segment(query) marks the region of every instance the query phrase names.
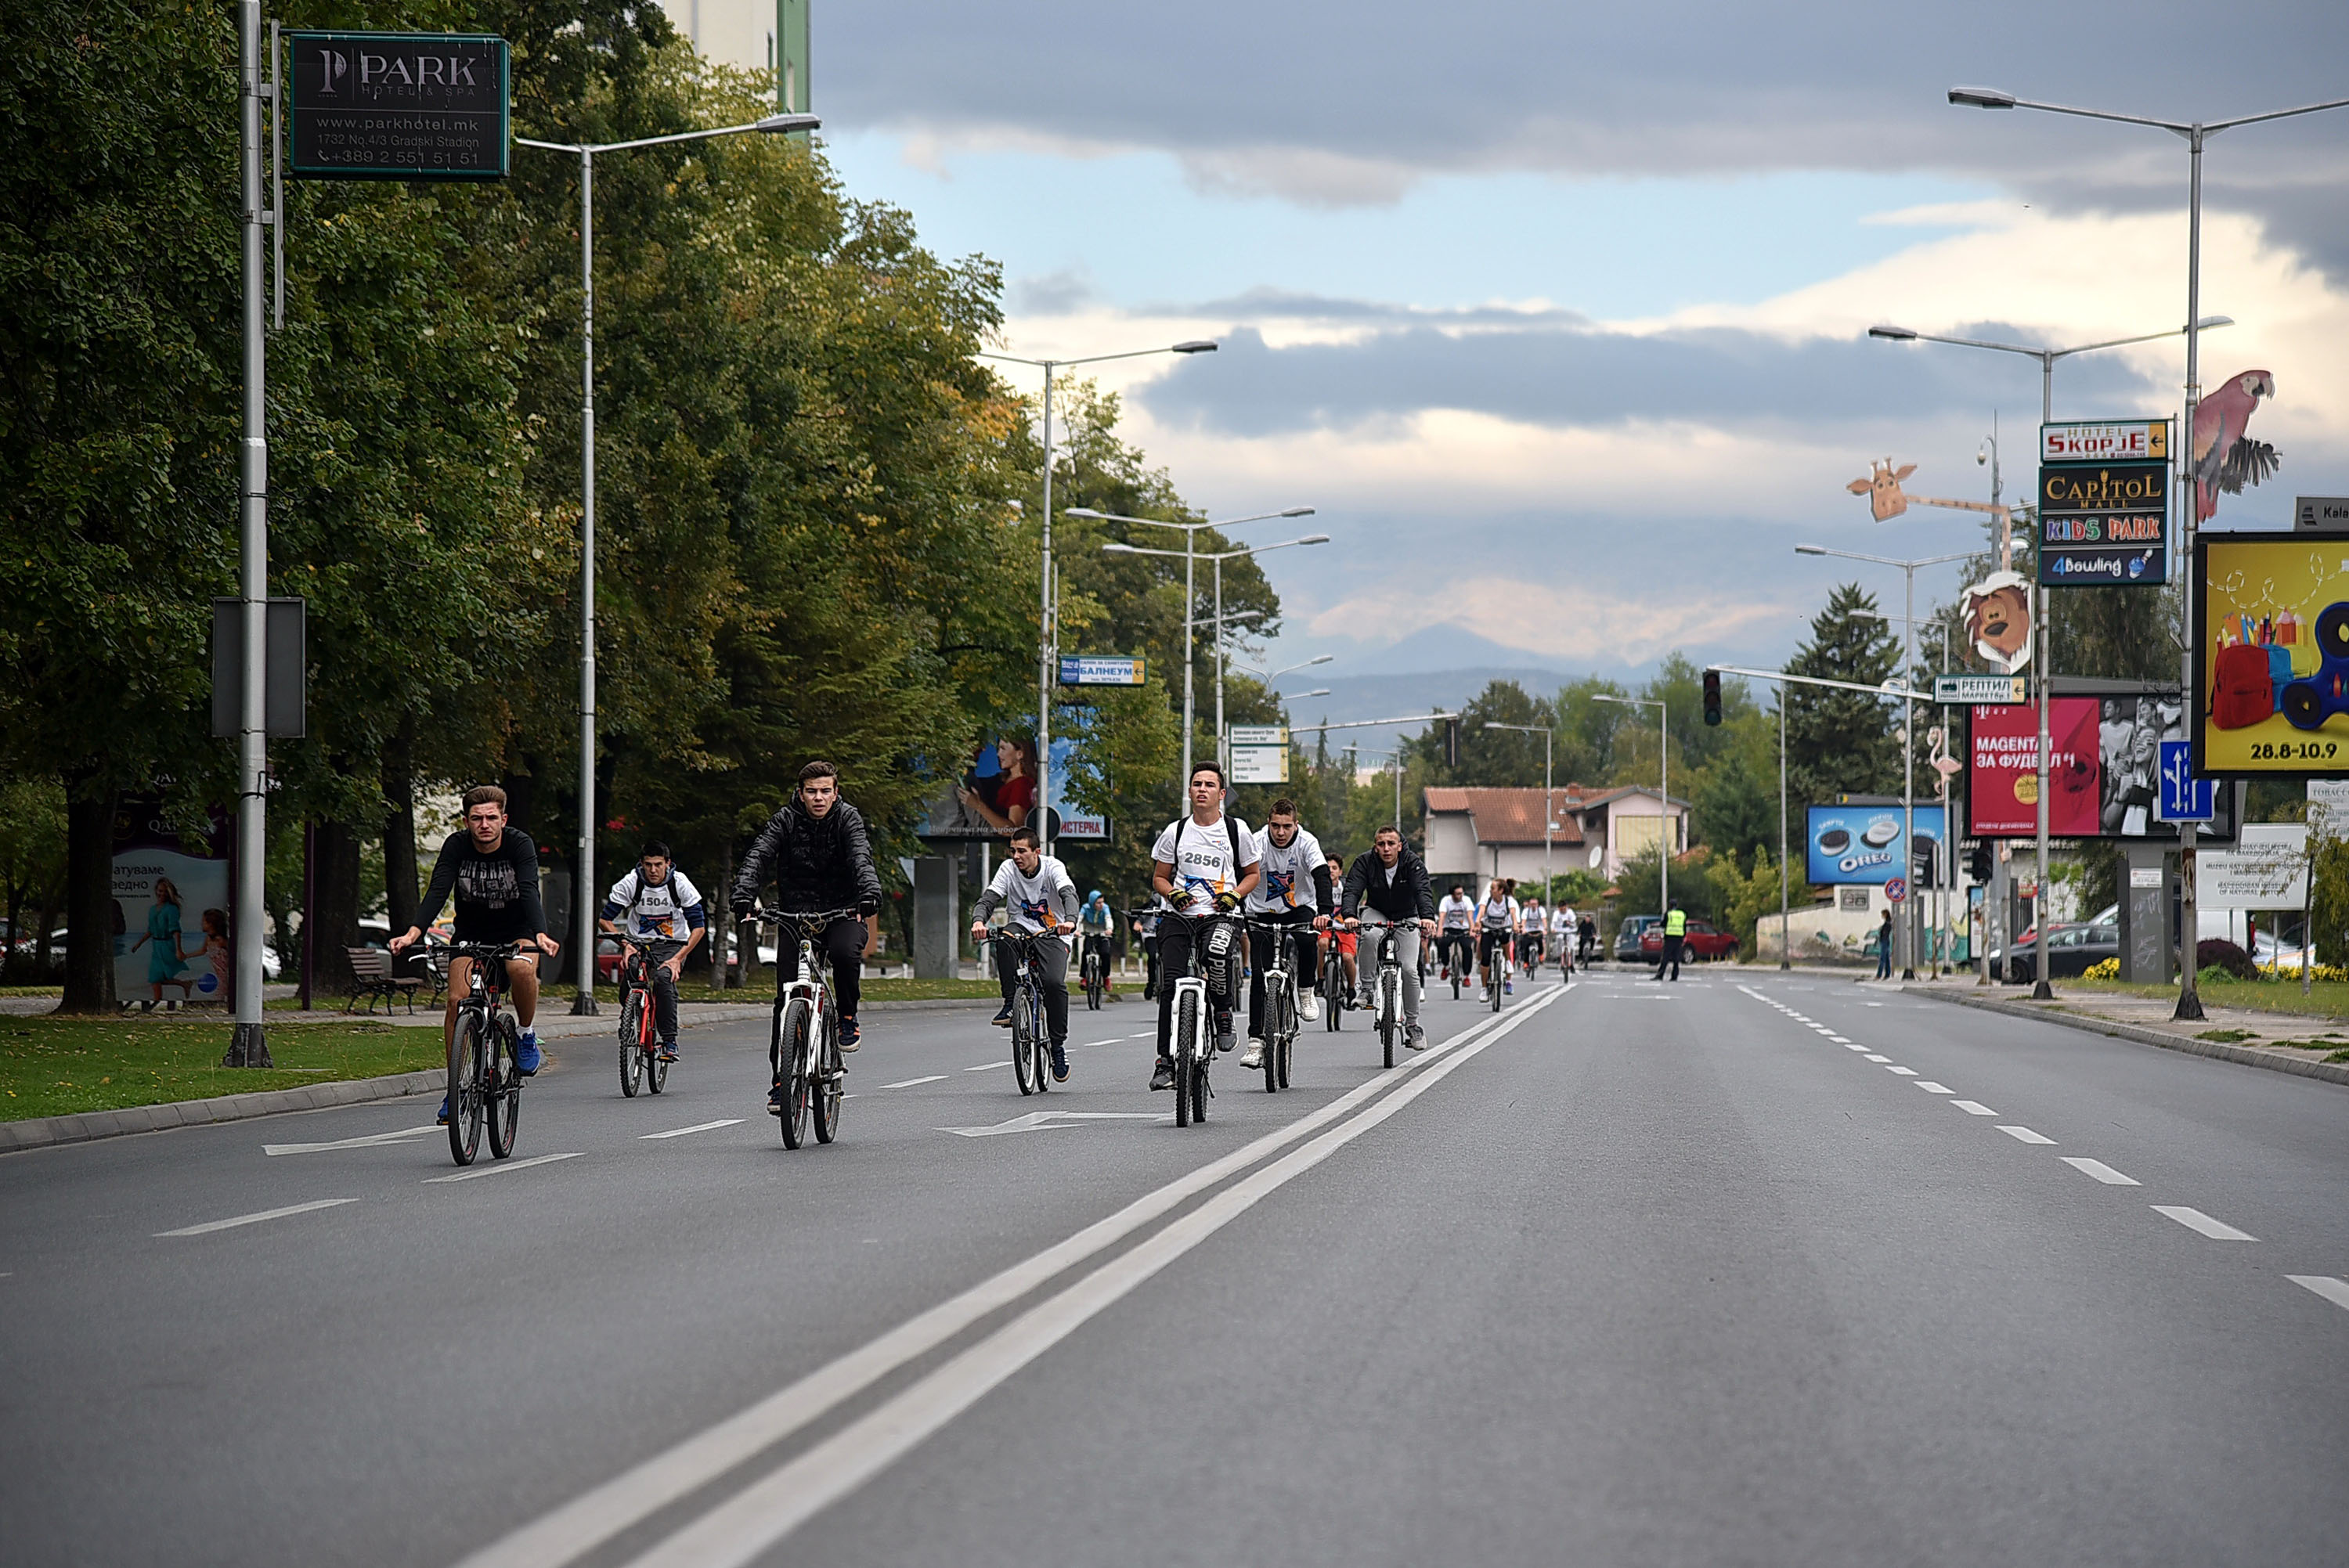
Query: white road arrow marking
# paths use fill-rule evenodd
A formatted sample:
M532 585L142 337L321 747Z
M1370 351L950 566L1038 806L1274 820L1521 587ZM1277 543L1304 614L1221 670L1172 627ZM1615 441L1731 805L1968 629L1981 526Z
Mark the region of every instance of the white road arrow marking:
M1154 1113L1129 1112L1124 1113L1042 1111L1027 1114L990 1127L943 1128L935 1130L968 1138L979 1138L1040 1130L1071 1130L1068 1124L1078 1121L1126 1119L1160 1120L1170 1119Z
M271 1157L314 1152L396 1145L413 1138L439 1130L436 1125L426 1126L332 1141L264 1145L264 1153Z

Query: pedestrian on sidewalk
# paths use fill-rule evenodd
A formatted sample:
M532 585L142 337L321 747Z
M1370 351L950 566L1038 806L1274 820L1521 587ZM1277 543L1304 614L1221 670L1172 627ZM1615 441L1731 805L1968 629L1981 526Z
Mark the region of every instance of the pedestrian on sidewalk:
M1893 940L1893 913L1889 906L1883 913L1878 934L1878 965L1876 979L1886 980L1890 977L1890 951Z

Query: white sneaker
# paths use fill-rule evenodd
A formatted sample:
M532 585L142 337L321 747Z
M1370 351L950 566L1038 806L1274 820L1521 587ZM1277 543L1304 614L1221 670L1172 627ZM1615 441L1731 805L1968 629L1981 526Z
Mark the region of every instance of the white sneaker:
M1319 1021L1320 1015L1319 1000L1314 995L1307 994L1299 998L1299 1017L1306 1022Z
M1260 1039L1251 1038L1246 1049L1240 1056L1239 1064L1243 1068L1255 1069L1260 1068L1263 1060L1264 1044Z

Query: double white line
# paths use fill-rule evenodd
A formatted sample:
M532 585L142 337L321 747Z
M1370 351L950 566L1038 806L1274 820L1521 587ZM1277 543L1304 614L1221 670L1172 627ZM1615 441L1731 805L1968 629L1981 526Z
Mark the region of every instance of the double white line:
M1102 1267L1039 1304L832 1437L774 1468L636 1560L632 1568L726 1568L749 1563L810 1519L874 1477L1053 1345L1275 1191L1389 1117L1568 990L1560 986L1475 1028L1288 1125L1198 1169L610 1480L464 1560L459 1568L561 1568L712 1481L879 1380L1180 1205L1309 1133L1340 1123L1212 1199ZM1375 1106L1352 1114L1392 1088Z

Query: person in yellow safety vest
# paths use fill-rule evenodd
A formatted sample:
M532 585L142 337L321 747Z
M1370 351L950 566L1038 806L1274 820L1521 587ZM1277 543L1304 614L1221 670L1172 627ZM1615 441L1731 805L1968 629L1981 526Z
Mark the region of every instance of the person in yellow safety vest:
M1686 930L1686 914L1675 900L1665 916L1663 926L1662 945L1655 977L1660 982L1664 979L1664 971L1668 965L1671 969L1672 981L1677 982L1681 959Z

